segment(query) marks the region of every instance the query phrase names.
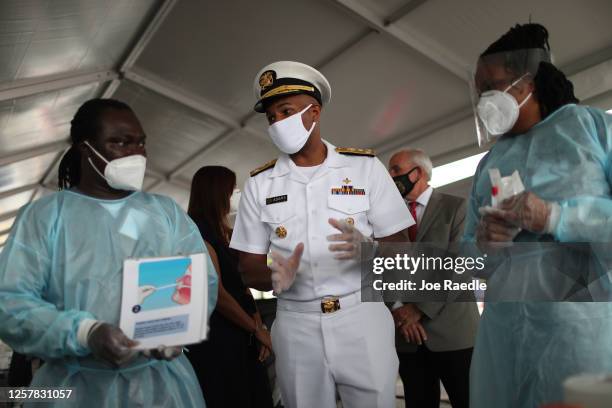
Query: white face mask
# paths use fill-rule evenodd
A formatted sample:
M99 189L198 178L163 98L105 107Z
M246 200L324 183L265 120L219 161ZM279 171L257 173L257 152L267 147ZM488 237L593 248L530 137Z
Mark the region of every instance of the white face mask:
M239 189L234 189L232 194L230 198L230 214L237 213L241 196L241 193Z
M493 90L483 92L479 100L477 107L478 115L489 133L494 136L502 135L510 131L515 124L519 116L520 109L527 101L531 97L531 93L519 104L513 96L507 93L508 90L522 80L525 74L514 82L503 91Z
M105 179L110 187L120 190L137 191L142 189L146 167L146 157L139 155L132 155L113 160L109 162L86 141L83 143L88 146L97 156L107 163L104 170L104 175L99 171L90 158L88 158L89 163L98 174Z
M273 124L268 127L268 133L272 140L279 150L287 154L292 154L300 151L307 141L317 122L313 122L310 130L305 129L302 120L302 114L312 106L312 103L301 111L293 115Z

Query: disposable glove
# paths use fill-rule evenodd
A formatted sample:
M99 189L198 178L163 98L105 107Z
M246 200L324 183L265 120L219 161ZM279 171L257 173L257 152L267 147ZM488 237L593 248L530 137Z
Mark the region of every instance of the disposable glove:
M376 248L374 240L371 237L365 236L355 227L344 220L339 220L331 218L327 222L342 233L338 234L334 234L327 237L328 241L335 242L344 242L340 244L329 244L329 251L338 253L334 255L334 258L342 260L351 259L362 260L362 244L371 244L367 246L372 248L371 253L365 254L366 258L373 256Z
M272 263L269 267L272 271L271 277L273 290L276 295L278 295L290 288L294 281L299 267L304 248L304 243L299 243L295 248L291 256L286 258L274 251L271 253Z
M501 203L500 208L505 214L505 219L512 224L518 227L538 234L545 233L552 233L556 227L559 217L560 209L558 204L542 200L532 192L524 192L505 200Z
M154 349L146 350L142 351L143 355L148 358L153 358L159 360L164 360L169 361L181 355L183 349L182 346L178 346L168 347L161 345Z
M119 366L131 360L138 352L132 348L138 344L138 342L131 340L117 327L107 323L100 322L95 324L90 331L87 338L87 343L94 357L112 364L116 366Z

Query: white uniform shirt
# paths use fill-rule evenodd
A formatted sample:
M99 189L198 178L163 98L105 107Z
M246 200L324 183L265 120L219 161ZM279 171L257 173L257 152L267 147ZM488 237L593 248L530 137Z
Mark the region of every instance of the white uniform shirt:
M282 153L274 167L247 179L243 191L230 245L233 249L256 254L267 254L270 249L288 257L298 243L303 242L305 246L303 256L294 282L290 289L282 293L280 297L284 299L306 301L332 295L343 296L359 290L361 286L360 263L354 260L335 260L326 236L340 232L327 223L329 218L343 219L352 218L357 229L367 236L386 237L413 225L414 221L395 184L382 163L376 157L342 155L335 151L335 147L324 140L327 147L327 158L309 180L293 165L289 156Z

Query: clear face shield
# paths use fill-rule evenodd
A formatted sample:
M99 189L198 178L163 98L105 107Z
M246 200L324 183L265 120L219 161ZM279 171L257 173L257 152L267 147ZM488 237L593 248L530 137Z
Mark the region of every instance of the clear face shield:
M551 62L550 52L540 48L533 48L503 52L487 55L479 58L475 68L469 75L470 92L478 141L481 148L512 129L517 120L522 106L531 96L530 93L519 101L509 92L513 88L520 88L534 79L537 74L540 62Z

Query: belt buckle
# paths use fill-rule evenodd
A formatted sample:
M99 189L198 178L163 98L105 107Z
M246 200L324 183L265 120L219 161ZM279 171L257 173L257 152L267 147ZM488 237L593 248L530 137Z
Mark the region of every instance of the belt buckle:
M338 297L326 297L321 300L321 309L322 313L332 313L337 311L341 309L339 299Z

